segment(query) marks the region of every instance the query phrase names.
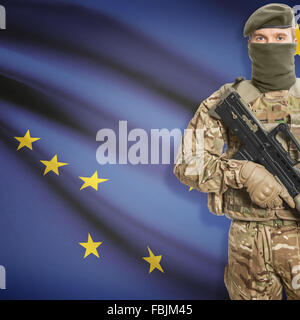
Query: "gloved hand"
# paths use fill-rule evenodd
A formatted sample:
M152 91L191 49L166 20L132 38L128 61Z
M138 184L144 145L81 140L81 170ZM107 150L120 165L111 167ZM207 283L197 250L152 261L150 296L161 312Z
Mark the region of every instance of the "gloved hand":
M239 174L240 179L243 185L246 187L252 201L258 205L263 208L268 208L273 209L282 205L282 199L286 201L291 208L295 208L295 204L293 199L288 193L285 187L278 182L274 176L261 165L248 160L241 168Z

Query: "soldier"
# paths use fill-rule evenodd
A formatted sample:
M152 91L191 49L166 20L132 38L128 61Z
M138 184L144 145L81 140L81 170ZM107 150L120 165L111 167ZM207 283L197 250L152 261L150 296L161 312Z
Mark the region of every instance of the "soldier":
M288 299L300 299L300 264L300 214L295 208L295 203L287 191L262 165L249 161L231 159L235 152L240 148L241 144L230 129L225 127L220 120L214 118L208 111L220 102L222 96L228 87L233 85L268 132L281 121L289 123L290 128L295 137L300 141L300 80L295 77L294 55L296 51L295 22L292 9L287 5L275 3L262 6L250 16L244 27L244 37L248 37L248 50L252 65L251 81L240 77L233 83L227 83L202 102L188 125L192 132L190 140L185 132L174 168L174 173L181 182L202 192L208 192L208 209L216 215L225 215L232 220L229 232L228 247L228 263L225 268L224 279L230 298L250 300L261 299L282 299L282 287L284 287ZM278 135L278 139L294 160L300 157L293 143ZM197 129L204 129L204 149L202 153L196 133ZM203 157L203 166L195 165L196 160ZM226 150L222 151L225 143Z

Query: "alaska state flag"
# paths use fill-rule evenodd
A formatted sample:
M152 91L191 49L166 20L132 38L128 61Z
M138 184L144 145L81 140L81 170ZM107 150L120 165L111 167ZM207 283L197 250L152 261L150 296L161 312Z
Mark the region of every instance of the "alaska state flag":
M173 163L178 144L171 140L170 163L163 163L160 155L159 163L151 163L151 129L184 130L200 103L222 85L233 81L237 76L251 77L251 67L247 49L247 40L242 37L243 25L251 13L267 1L235 1L119 0L1 0L0 59L0 204L0 299L228 299L223 278L224 268L227 262L227 239L230 222L227 218L214 216L207 210L207 196L180 183L173 173ZM119 157L128 157L129 148L136 142L127 138L127 147L119 136L120 124L126 124L128 133L144 132L147 140L148 163L119 163ZM100 164L99 159L99 147L108 141L99 141L97 135L103 128L115 134L111 155L116 158L116 163Z

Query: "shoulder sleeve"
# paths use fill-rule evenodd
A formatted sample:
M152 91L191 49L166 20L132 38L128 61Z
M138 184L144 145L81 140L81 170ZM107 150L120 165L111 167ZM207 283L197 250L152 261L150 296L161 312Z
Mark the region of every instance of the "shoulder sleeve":
M228 144L228 134L226 129L221 122L221 121L211 117L208 113L209 109L221 101L221 96L231 83L224 85L201 103L192 119L190 121L182 139L181 144L175 162L174 169L174 173L181 182L202 192L216 193L221 194L227 190L229 186L238 189L244 187L239 179L239 170L245 161L228 159L223 151L224 144Z

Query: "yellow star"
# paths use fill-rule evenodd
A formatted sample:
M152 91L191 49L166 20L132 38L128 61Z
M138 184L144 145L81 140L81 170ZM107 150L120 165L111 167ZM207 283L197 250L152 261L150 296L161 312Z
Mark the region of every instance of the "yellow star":
M88 255L93 254L99 258L98 251L97 253L97 248L103 243L101 242L93 242L93 241L90 234L88 234L88 242L84 243L78 243L86 249L84 257L85 259Z
M58 175L59 175L58 167L64 166L69 164L68 163L58 162L57 159L57 155L55 155L50 161L40 160L46 167L44 173L45 176L49 171L52 171Z
M297 46L295 55L297 55L297 53L300 57L300 34L299 25L297 24L295 31L295 35L297 39Z
M41 138L33 138L30 136L30 132L29 129L28 129L24 137L13 137L20 142L20 143L17 149L18 150L26 146L27 147L31 150L32 150L32 142L39 140Z
M150 255L149 257L143 257L143 259L150 263L150 268L149 273L150 273L156 268L160 270L162 272L164 272L161 266L160 265L160 261L162 257L161 255L159 256L155 256L150 249L148 245L147 247Z
M189 192L195 188L191 187L189 188Z
M90 186L96 190L98 190L98 184L108 180L110 179L100 179L99 180L98 175L96 170L95 173L90 177L78 177L85 182L81 187L80 190L81 190L89 186Z

